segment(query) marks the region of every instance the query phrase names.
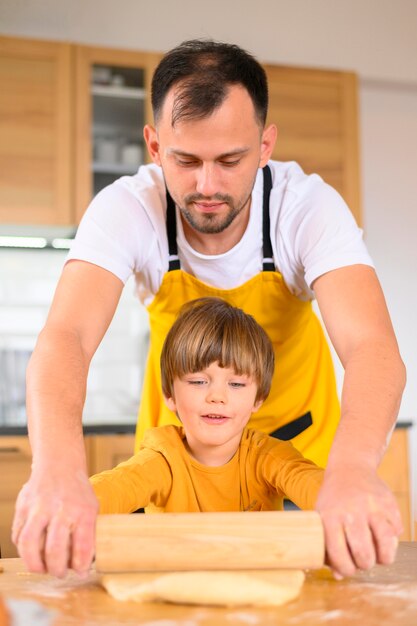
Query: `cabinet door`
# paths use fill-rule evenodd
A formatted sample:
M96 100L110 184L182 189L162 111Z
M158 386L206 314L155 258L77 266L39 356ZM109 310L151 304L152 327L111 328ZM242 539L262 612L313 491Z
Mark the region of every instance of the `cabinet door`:
M9 558L18 556L16 548L11 541L11 528L14 515L16 499L22 487L30 477L32 458L31 449L28 436L0 436L0 544L1 554L3 558ZM86 455L88 464L93 454L91 451L91 438L86 437L85 441Z
M278 139L272 158L281 161L297 161L306 173L317 173L343 196L356 219L360 223L359 149L358 144L357 83L355 74L342 72L264 65L268 76L270 97L269 122L274 122L278 127Z
M133 174L146 159L143 138L143 126L152 121L150 90L152 74L162 55L151 53L83 46L75 46L76 70L75 140L76 212L78 223L92 198L102 188L124 174Z
M134 453L134 442L135 438L134 434L115 434L111 435L97 435L85 438L90 440L89 447L89 473L90 475L111 469L120 463L130 458Z
M68 44L4 37L0 37L0 221L4 223L57 224L71 224L71 153L70 149L71 133L70 85L71 79L71 49Z
M0 437L0 542L1 554L3 558L9 558L17 556L17 551L11 540L11 529L14 513L16 499L19 492L24 483L28 480L31 468L31 452L28 437Z

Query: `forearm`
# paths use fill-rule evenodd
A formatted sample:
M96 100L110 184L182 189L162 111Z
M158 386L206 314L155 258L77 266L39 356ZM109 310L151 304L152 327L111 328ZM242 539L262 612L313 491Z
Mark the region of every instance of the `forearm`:
M286 497L303 510L313 510L316 504L319 492L323 482L323 469L318 467L306 466L305 471L299 470L296 476L296 478L288 488L286 492Z
M27 407L29 436L33 454L34 467L41 465L45 466L63 463L86 471L85 454L82 429L82 412L85 399L88 363L82 349L80 341L76 333L47 327L40 335L28 367L27 376Z
M368 341L364 345L357 347L346 363L341 405L341 419L329 457L328 468L350 464L366 465L371 469L377 468L389 442L389 438L396 421L406 378L404 365L400 357L396 343L387 341L372 342Z
M115 472L111 470L93 476L89 479L99 504L99 514L114 514L131 513L138 509L148 506L149 502L149 497L146 489L141 489L142 485L137 486L133 486L130 481L124 479L123 474L114 476Z

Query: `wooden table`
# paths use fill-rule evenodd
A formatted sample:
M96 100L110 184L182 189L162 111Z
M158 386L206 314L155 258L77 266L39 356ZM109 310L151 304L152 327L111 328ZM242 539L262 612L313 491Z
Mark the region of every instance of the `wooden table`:
M121 602L111 599L99 585L95 572L90 573L86 580L81 580L71 573L64 581L45 575L28 574L20 559L3 559L0 563L4 571L0 575L0 592L19 619L12 626L115 626L119 625L176 626L295 626L382 626L417 626L417 542L401 543L395 565L386 567L378 566L368 573L360 573L350 580L335 582L327 569L308 573L300 598L279 608L252 609L247 607L232 609ZM22 611L41 610L36 617L27 616L22 620Z

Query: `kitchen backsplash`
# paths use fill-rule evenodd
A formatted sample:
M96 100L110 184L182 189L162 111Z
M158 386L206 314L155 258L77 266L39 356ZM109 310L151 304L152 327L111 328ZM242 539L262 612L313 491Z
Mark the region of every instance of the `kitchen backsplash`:
M40 251L0 249L0 424L19 425L26 423L26 413L24 407L25 368L39 332L44 325L57 282L66 258L66 251ZM120 303L109 329L92 360L88 380L87 396L83 418L84 423L135 422L140 395L149 334L148 329L147 313L134 294L134 282L132 278L124 288Z

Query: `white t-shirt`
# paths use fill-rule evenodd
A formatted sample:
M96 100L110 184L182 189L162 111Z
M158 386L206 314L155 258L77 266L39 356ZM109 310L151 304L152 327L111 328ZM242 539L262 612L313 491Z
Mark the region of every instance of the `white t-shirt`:
M270 199L271 240L275 265L291 292L301 299L308 300L314 297L311 286L316 278L328 271L353 264L373 265L362 238L362 233L341 196L317 175L306 175L296 163L270 161L273 183ZM68 258L87 261L107 269L125 283L131 275L135 275L138 295L144 304L149 304L158 290L168 266L168 245L165 220L166 212L165 186L161 168L153 164L140 167L137 174L123 177L101 191L90 204L80 224ZM231 250L219 255L204 255L194 250L185 238L177 208L177 242L181 268L205 283L221 289L228 289L240 286L262 270L262 220L263 174L259 169L255 182L248 225L243 237Z

